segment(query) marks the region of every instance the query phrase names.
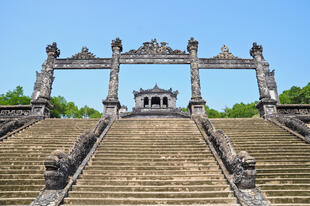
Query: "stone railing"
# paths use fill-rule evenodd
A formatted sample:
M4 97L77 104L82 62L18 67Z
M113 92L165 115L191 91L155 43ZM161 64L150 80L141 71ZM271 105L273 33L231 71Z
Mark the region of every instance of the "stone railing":
M258 187L256 187L256 170L255 166L256 162L255 158L251 156L245 151L236 152L232 144L230 139L222 130L218 130L214 128L214 127L207 117L201 116L194 119L197 124L202 127L207 136L205 138L206 142L210 147L220 158L224 165L224 174L228 173L230 174L225 175L232 187L236 196L240 202L244 206L248 205L255 206L269 206L270 204L264 195Z
M31 110L31 105L0 105L0 119L18 118L22 117L27 116L30 114Z
M310 143L310 129L304 122L297 118L292 116L278 115L276 115L276 116L270 119L270 121L282 127L284 126L292 130L297 133L296 135L305 141L305 142ZM286 129L285 127L284 129ZM300 135L297 135L298 134Z
M13 118L8 118L4 120L0 120L0 141L1 141L7 138L13 134L29 126L42 119L42 118L37 117L33 116L23 116L25 117Z
M310 104L281 104L277 105L277 111L279 115L281 115L295 117L301 120L306 122L310 122Z
M59 205L67 194L72 185L76 180L91 157L97 147L102 140L105 134L112 124L115 119L111 116L103 116L98 122L95 127L91 130L86 131L78 137L69 153L67 155L65 152L58 150L54 151L45 159L44 164L46 169L44 173L45 183L45 188L40 193L36 200L31 203L32 206L47 205L51 205L55 206Z

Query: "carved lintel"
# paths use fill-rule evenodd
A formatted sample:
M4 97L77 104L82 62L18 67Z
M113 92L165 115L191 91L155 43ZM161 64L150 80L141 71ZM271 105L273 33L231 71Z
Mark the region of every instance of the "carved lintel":
M166 46L169 44L166 42L160 42L160 46L156 39L153 39L149 42L144 42L142 46L136 50L131 50L123 54L126 55L174 55L185 54L185 51L178 50L174 50L170 47Z
M88 51L90 50L86 47L84 45L81 50L81 52L76 54L71 57L73 59L94 59L96 58L94 54Z
M221 48L221 51L223 51L216 56L212 58L219 59L237 59L239 58L233 55L231 55L233 54L229 52L229 48L225 45L222 46L224 47Z

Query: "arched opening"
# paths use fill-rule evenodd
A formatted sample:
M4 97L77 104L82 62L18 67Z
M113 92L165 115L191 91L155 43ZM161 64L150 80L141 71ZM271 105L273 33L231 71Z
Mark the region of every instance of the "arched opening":
M160 108L160 98L158 97L152 97L151 102L151 107L154 108Z
M148 97L144 97L144 108L147 107L149 107L149 98Z
M163 97L163 103L162 107L164 108L168 108L168 98L167 97Z

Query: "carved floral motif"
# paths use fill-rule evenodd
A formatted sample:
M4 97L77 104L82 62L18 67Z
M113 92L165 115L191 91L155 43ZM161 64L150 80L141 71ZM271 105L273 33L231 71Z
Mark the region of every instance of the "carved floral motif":
M216 56L212 58L219 59L236 59L239 57L237 57L233 55L231 55L233 54L229 52L229 48L225 45L222 46L224 47L221 48L221 51L223 51Z
M94 54L88 51L90 50L88 48L84 46L83 48L82 46L81 52L76 54L72 56L72 59L92 59L96 58Z
M156 39L154 39L150 41L152 42L144 42L142 46L136 50L131 50L123 54L128 55L138 55L136 54L145 55L174 55L185 54L185 51L178 50L174 50L170 47L166 46L169 44L166 42L160 42L160 46Z

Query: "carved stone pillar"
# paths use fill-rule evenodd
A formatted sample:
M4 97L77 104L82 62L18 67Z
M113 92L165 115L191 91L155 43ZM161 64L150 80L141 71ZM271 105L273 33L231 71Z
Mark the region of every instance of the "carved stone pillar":
M163 98L161 96L160 101L160 108L163 108Z
M194 40L194 38L192 38L188 41L187 50L189 52L190 64L191 78L191 82L192 96L188 106L191 115L204 115L205 113L205 105L206 101L203 100L201 96L200 78L199 73L198 62L199 60L197 56L198 45L198 41Z
M117 115L119 110L121 106L119 101L118 98L119 76L119 71L120 65L119 60L120 56L120 52L122 52L122 44L121 39L117 38L114 40L112 40L111 46L113 51L112 58L110 74L109 87L108 95L106 99L103 102L105 108L104 109L104 113L108 115Z
M278 105L279 103L280 105L279 94L278 96L277 86L274 76L274 72L275 72L274 70L270 72L268 67L268 69L265 74L267 81L267 85L271 99L276 100Z
M151 97L149 97L149 108L151 108Z
M50 103L50 98L54 76L53 77L54 71L54 67L53 69L55 59L60 55L60 51L57 47L57 43L53 42L52 45L48 45L46 48L46 52L48 56L46 61L43 63L41 73L37 73L37 78L34 89L32 101L31 100L32 108L32 115L49 117L52 106Z
M263 49L261 45L257 45L255 41L252 48L250 51L250 55L253 57L256 64L256 74L258 85L260 97L260 100L256 107L259 109L260 115L261 117L268 118L269 116L277 113L275 104L276 105L277 101L271 98L269 89L268 88L266 75L266 71L267 69L269 73L269 69L268 67L269 65L265 60L262 54Z

